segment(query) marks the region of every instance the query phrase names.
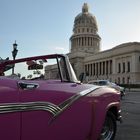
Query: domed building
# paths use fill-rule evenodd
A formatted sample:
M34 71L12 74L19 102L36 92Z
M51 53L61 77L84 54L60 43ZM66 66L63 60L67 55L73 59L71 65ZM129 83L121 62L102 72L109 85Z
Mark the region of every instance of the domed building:
M75 71L78 78L81 79L89 81L89 80L102 79L107 79L113 82L120 83L118 84L136 83L140 83L140 43L138 42L132 42L126 43L116 46L111 49L105 51L101 51L100 48L101 37L98 34L98 25L95 16L93 16L90 12L89 14L89 9L87 3L84 3L83 7L82 8L82 12L75 17L72 36L70 38L70 45L71 47L70 52L68 55L70 59L70 61Z
M100 48L100 41L101 39L97 32L98 32L98 28L95 16L88 12L88 6L85 2L82 8L82 13L78 14L75 19L74 22L73 34L70 39L71 43L71 52L75 52L80 51L90 53L95 53L99 52Z

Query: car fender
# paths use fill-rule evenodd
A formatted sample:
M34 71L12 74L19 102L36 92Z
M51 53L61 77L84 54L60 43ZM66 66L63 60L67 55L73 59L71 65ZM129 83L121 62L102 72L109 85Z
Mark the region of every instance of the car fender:
M103 125L106 117L107 112L109 111L113 112L116 117L117 120L118 114L119 113L117 113L119 109L119 102L115 101L107 101L107 97L106 99L104 95L103 96L98 98L94 97L94 99L92 103L92 116L91 120L92 118L91 123L92 121L91 127L91 131L89 137L91 139L97 139L99 136L101 132L102 128Z

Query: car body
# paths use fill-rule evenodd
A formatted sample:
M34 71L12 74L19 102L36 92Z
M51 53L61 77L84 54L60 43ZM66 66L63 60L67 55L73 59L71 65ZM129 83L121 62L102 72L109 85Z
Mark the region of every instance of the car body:
M114 83L109 81L110 80L94 80L90 81L87 83L101 86L107 86L115 89L121 93L121 97L125 96L125 88L118 85Z
M1 76L0 77L0 138L3 140L53 140L95 140L99 139L104 140L111 140L115 137L116 129L116 122L117 120L121 121L120 98L120 93L113 89L106 87L102 87L94 85L81 83L77 80L73 70L66 55L56 54L51 55L37 56L13 60L9 60L1 62L0 65Z

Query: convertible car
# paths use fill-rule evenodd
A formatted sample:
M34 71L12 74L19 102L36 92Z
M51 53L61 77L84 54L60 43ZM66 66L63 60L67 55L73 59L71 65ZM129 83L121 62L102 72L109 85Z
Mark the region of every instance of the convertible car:
M84 84L78 81L66 55L54 54L50 55L31 57L13 60L9 60L1 61L0 66L0 139L3 140L72 140L113 140L115 136L117 127L117 121L121 121L120 98L120 93L115 90L111 88L88 84Z

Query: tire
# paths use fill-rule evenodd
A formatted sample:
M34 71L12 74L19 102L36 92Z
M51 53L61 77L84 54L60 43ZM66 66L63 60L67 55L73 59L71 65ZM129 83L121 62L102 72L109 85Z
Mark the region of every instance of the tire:
M113 113L112 112L108 112L106 118L101 132L100 137L98 140L114 140L114 139L116 132L117 128L117 124L116 119Z

